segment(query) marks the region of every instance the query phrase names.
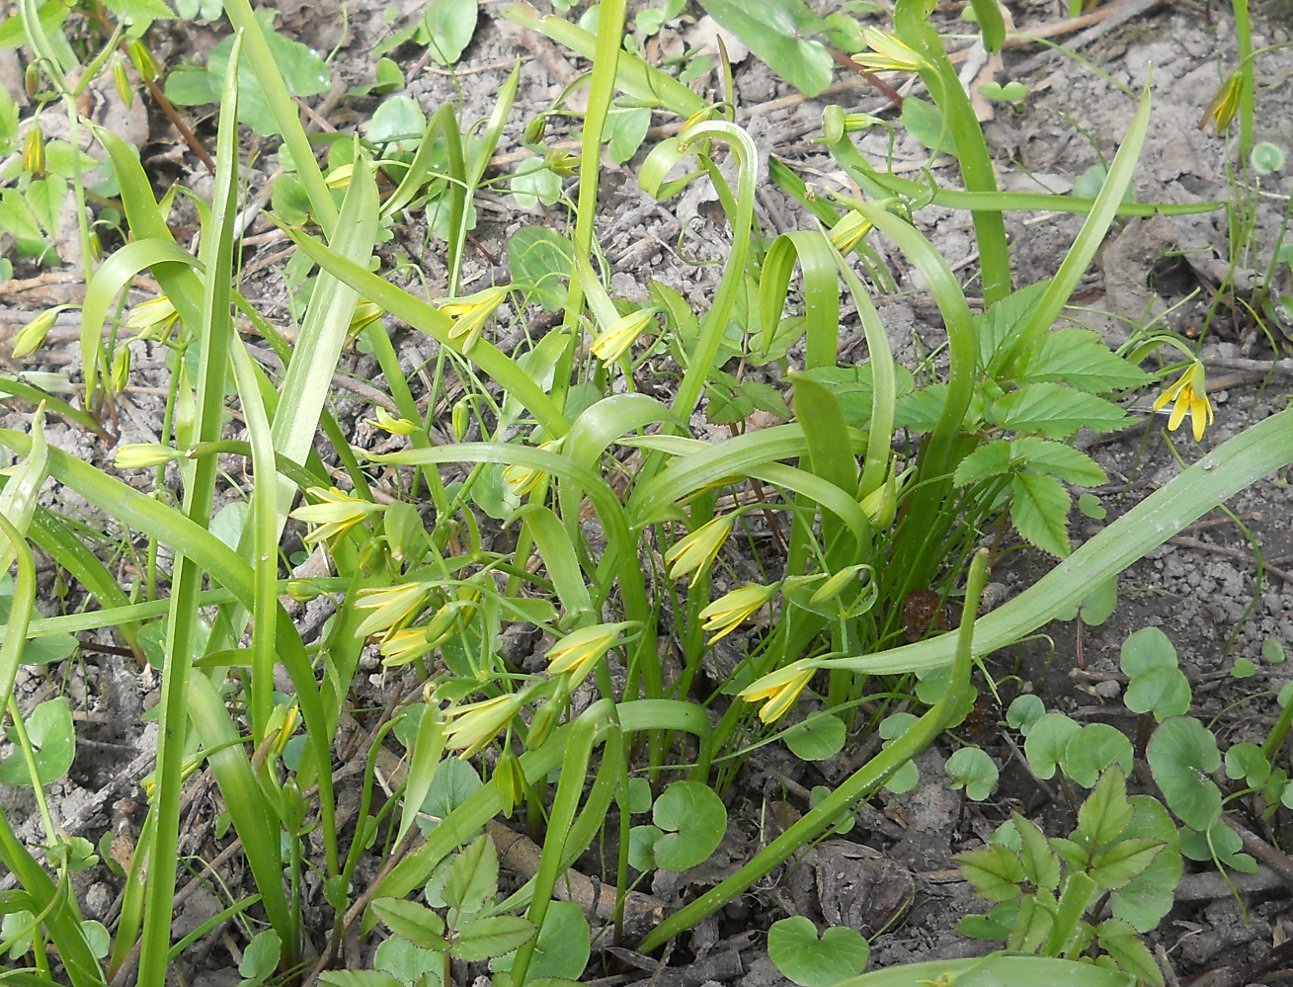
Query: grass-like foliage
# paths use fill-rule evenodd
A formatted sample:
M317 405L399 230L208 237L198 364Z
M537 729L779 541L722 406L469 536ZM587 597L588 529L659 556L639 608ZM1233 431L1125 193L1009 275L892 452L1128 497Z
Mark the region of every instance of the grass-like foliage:
M172 94L220 102L210 198L202 201L199 255L178 246L135 149L103 130L92 145L120 221L121 245L96 268L89 231L76 398L49 397L25 431L0 431L16 462L0 494L0 557L15 570L0 658L0 684L22 759L0 765L0 782L41 787L62 774L72 720L64 707L20 710L11 695L20 663L63 659L67 632L105 626L161 668L156 769L147 782L150 803L110 938L83 920L69 881L94 855L45 813L45 847L24 846L0 812L0 859L20 885L2 903L31 942L25 983L162 984L177 955L230 919L248 930L244 983L400 984L394 969L448 985L452 960L490 963L500 984L582 976L589 923L566 898L575 860L599 844L618 937L640 874L690 869L713 853L726 827L725 803L750 748L780 731L797 754L828 758L853 734L879 731L873 696L921 715L752 859L632 943L653 951L740 895L893 778L973 706L975 661L1031 633L1231 494L1293 460L1293 411L1277 415L1229 441L1074 552L1067 533L1072 489L1104 484L1105 472L1072 443L1079 430L1114 431L1130 422L1124 398L1155 380L1139 363L1167 337L1139 338L1119 353L1065 314L1071 296L1115 217L1157 209L1127 199L1152 107L1143 93L1096 197L1002 194L977 120L922 1L897 0L893 36L874 32L853 54L860 65L918 75L929 95L926 134L951 153L961 186L891 176L862 155L849 135L880 123L830 111L823 139L860 195L820 195L774 158L771 178L805 205L801 229L769 240L754 221L760 153L728 102L710 103L624 47L624 0L602 0L595 34L521 4L506 15L591 61L578 154L544 150L542 120L526 129L535 161L512 181L515 195L560 200L563 175L580 177L568 230L522 229L507 249L513 281L462 294L467 235L517 88L513 72L486 121L398 106L368 138L332 141L322 165L293 101L316 68L240 0L227 0L227 67L173 79ZM1101 877L1110 816L1131 818L1121 774L1109 773L1082 808L1074 854L1051 848L1022 816L1001 847L964 858L968 867L1024 860L1020 878L984 888L1017 904L989 930L1041 954L975 961L1007 982L1052 982L1083 934L1138 975L1144 949L1126 923L1082 924L1096 889L1125 886ZM652 114L680 125L639 159L640 187L666 203L693 181L710 183L726 216L730 248L707 308L660 280L617 298L596 238L602 155L630 159ZM239 291L240 121L281 138L285 168L271 205L292 250L293 325L276 325ZM165 344L175 356L160 441L116 449L117 471L152 469L156 495L44 443L45 415L102 435L135 338ZM250 881L198 932L173 943L182 786L197 770L215 783ZM918 366L901 366L874 299L892 280L873 245L885 237L919 274L942 314L947 345ZM401 286L373 250L409 210L430 217L447 257L448 283L436 298ZM1083 214L1083 225L1059 267L1042 278L1013 271L1002 214L1044 208ZM381 400L364 414L403 447L380 453L358 446L336 415L335 372L356 345L379 363ZM85 499L145 560L128 587L40 499L48 479ZM25 0L20 9L38 88L78 121L65 29ZM992 556L1021 540L1062 561L1029 591L980 619L979 602ZM981 308L919 227L928 202L972 211ZM483 831L518 812L542 838L532 878L499 901L497 849ZM123 18L84 76L116 64L118 44L148 84L147 4L108 5ZM83 614L38 617L33 543L90 598ZM359 776L359 807L341 812L333 738L359 719L374 730ZM1188 349L1183 376L1163 398L1201 434L1212 414L1201 367ZM378 654L398 697L380 721L355 706L364 652ZM522 322L541 305L562 314L550 330L501 349L498 312ZM378 971L337 971L348 941L388 929ZM400 324L429 337L434 355L424 374L405 367L390 337ZM428 18L417 36L448 64L466 43L452 21ZM841 289L865 334L865 361L841 359ZM289 605L324 599L332 612L319 634L304 640ZM519 661L504 650L504 635L530 629L542 660ZM1005 36L995 4L974 3L989 48ZM161 291L127 311L122 294L145 273ZM291 576L299 537L327 574ZM673 378L664 392L639 388L646 365ZM278 355L274 365L243 341L249 325ZM39 396L31 382L7 377L0 387L21 399ZM1022 909L1059 912L1044 937ZM245 506L217 524L215 504L230 493ZM384 861L371 883L354 878L369 853ZM948 982L969 966L943 963L926 982ZM776 53L777 25L747 24ZM87 202L77 153L69 195ZM305 908L330 914L327 928L306 927ZM776 934L796 956L803 928ZM1092 966L1084 983L1126 982ZM27 334L33 351L53 316Z

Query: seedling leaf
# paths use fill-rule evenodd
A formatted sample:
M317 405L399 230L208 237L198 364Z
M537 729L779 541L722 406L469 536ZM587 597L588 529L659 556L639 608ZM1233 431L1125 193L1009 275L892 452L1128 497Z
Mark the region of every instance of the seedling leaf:
M1147 754L1152 774L1173 813L1190 828L1203 832L1208 830L1219 818L1221 810L1221 792L1209 775L1220 766L1221 758L1213 734L1194 718L1178 716L1166 720L1156 729L1147 746Z
M75 757L76 737L69 701L63 696L38 704L25 721L27 735L33 750L37 776L36 783L43 786L58 780L66 774ZM16 751L0 763L0 784L30 786L32 782L25 759L20 752ZM14 730L10 727L6 730L11 740L16 739Z
M1124 773L1131 772L1134 754L1131 743L1121 731L1107 724L1095 723L1086 726L1067 743L1061 765L1066 775L1083 787L1092 787L1103 772L1112 765L1118 765Z
M956 751L946 762L945 769L950 780L952 790L964 789L967 797L975 802L987 799L998 784L999 771L992 758L978 747L966 747Z
M827 928L819 940L816 927L807 917L795 916L775 922L768 934L768 954L781 973L801 987L830 987L862 972L869 958L869 944L857 930L844 927Z
M726 828L726 809L717 794L708 786L700 782L680 781L669 785L656 801L653 811L653 821L665 833L654 843L654 854L657 865L665 871L681 872L705 861L719 845Z
M819 715L810 717L791 727L785 734L783 738L786 744L797 757L805 761L822 760L832 757L842 749L845 741L846 729L842 720L832 715Z

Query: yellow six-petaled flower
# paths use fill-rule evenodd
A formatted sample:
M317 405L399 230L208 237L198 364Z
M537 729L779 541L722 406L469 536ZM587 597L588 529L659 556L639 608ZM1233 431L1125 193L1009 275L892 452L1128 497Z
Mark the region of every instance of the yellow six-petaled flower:
M764 702L758 717L764 724L772 724L789 710L813 676L815 669L797 664L791 664L777 671L764 676L739 693L740 698L748 702Z
M1205 430L1214 420L1213 409L1207 396L1204 366L1196 360L1186 369L1184 373L1156 399L1153 407L1156 412L1172 402L1173 406L1168 423L1168 431L1176 431L1188 412L1191 419L1193 437L1197 441L1201 440Z

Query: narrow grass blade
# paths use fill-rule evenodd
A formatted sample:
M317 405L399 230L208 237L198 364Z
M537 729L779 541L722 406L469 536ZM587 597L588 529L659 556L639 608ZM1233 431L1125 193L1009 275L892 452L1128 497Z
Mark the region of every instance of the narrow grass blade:
M202 587L203 571L181 543L174 568L166 655L158 714L158 743L155 797L150 811L156 826L152 857L149 861L139 975L141 983L161 983L165 980L178 858L177 848L187 717L188 683L197 637L197 595ZM230 292L233 279L233 218L238 169L237 132L237 69L240 44L235 41L223 98L217 137L217 168L210 221L203 238L202 261L204 270L202 328L199 338L198 389L194 433L198 441L213 442L220 439L230 340L233 335ZM211 516L218 465L214 456L197 461L191 481L185 488L184 511L189 520L204 528Z
M1133 177L1148 128L1150 116L1150 90L1146 88L1122 143L1111 164L1104 183L1073 244L1043 294L1030 311L1002 365L1009 368L1025 357L1056 322L1090 264L1102 242L1115 215L1117 207Z
M635 99L670 109L681 118L687 119L704 110L707 103L672 76L649 65L639 57L628 52L621 52L618 60L617 85L624 92ZM534 30L586 58L592 59L597 51L596 39L592 34L556 15L540 16L537 10L528 3L519 3L507 9L503 14L507 19L523 27Z
M271 111L310 203L312 213L326 234L331 235L338 226L338 211L314 155L314 150L301 123L299 110L282 77L264 35L261 25L248 0L224 0L225 12L233 28L241 33L246 58L260 85L261 94ZM235 74L237 68L231 58L228 71Z

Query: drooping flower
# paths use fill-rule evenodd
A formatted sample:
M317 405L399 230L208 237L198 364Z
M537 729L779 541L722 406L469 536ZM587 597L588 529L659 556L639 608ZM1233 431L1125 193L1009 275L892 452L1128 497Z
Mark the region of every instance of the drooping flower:
M1176 431L1188 412L1191 419L1193 438L1197 441L1201 440L1205 430L1214 420L1213 409L1207 396L1205 373L1202 363L1196 360L1155 401L1153 408L1156 412L1172 402L1173 405L1168 425L1169 431Z
M771 724L785 714L795 702L814 674L813 668L794 663L764 676L739 693L739 697L748 702L764 702L758 717L764 724Z
M479 337L488 318L506 297L506 290L500 287L492 287L461 298L440 300L438 304L440 313L454 319L454 324L447 333L450 339L461 340L461 348L464 353L468 352Z
M392 415L384 408L378 407L373 419L364 419L365 423L393 435L409 435L418 428L415 423L405 418L397 418Z
M384 508L380 505L348 495L335 486L330 488L312 487L305 492L318 503L305 505L292 512L289 516L316 526L304 539L306 545L330 541L334 538L340 536L370 515L381 512Z
M769 585L748 584L724 594L700 611L699 616L703 623L703 630L714 633L707 643L712 645L735 630L773 598L780 589L780 582Z
M691 573L690 585L694 586L702 572L706 571L715 559L733 528L737 515L733 513L714 518L681 539L666 552L665 561L669 568L669 578L677 579Z
M624 639L624 632L633 625L632 621L591 625L576 630L567 635L551 647L546 654L550 675L571 674L570 684L571 689L583 680L609 650Z
M383 667L398 667L412 662L426 654L433 648L428 638L427 629L423 626L414 626L400 629L389 634L383 641L380 647Z
M423 582L410 582L386 587L363 589L359 591L354 607L373 611L355 630L355 634L361 639L374 634L380 634L387 640L418 616L432 588L432 584Z
M594 339L590 348L593 355L604 363L612 363L619 359L652 321L653 313L651 309L642 309L620 316L601 334Z
M872 26L863 29L863 40L871 51L857 53L852 56L853 60L866 69L872 71L917 71L928 65L923 57L894 35L885 33Z
M445 729L446 749L460 751L460 758L468 758L484 749L501 731L505 729L523 705L518 695L510 694L451 708L444 713L449 722Z
M155 443L127 443L117 446L114 455L114 463L118 469L135 469L156 467L181 458L181 454L177 450Z
M1205 129L1211 123L1216 133L1220 134L1228 130L1237 112L1242 88L1242 79L1240 73L1234 72L1226 79L1206 108L1200 123L1200 129Z
M518 497L522 497L533 491L547 474L544 470L537 467L513 464L504 468L502 476L512 493ZM563 438L558 438L541 443L538 448L545 451L552 452L559 451L563 443Z

